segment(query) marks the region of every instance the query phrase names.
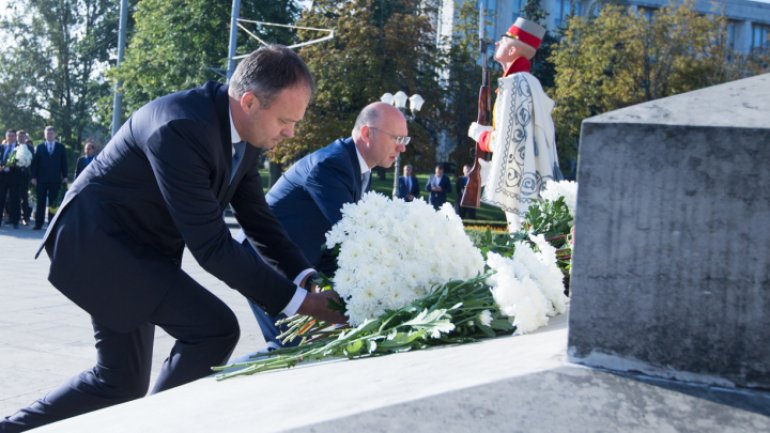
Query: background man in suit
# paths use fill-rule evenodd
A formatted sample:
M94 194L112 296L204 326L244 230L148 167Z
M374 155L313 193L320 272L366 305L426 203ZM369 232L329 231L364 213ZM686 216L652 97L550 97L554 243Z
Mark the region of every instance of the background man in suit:
M23 219L22 224L27 225L32 221L32 209L29 203L29 190L31 167L27 167L22 170L22 183L20 192L21 200L21 211ZM34 155L35 149L25 130L17 130L17 141L21 144L26 145L31 155Z
M56 132L54 126L47 126L44 131L45 141L37 146L32 163L30 173L32 185L36 186L36 195L35 230L40 230L44 224L47 206L53 206L57 201L61 185L68 183L67 172L68 174L66 151L65 146L56 140ZM52 213L48 212L48 218L49 224L53 217Z
M340 299L333 292L309 293L301 286L311 265L289 239L266 204L256 163L260 149L273 149L282 139L293 137L295 124L303 118L313 90L313 82L305 63L287 47L268 46L254 52L239 64L228 86L211 82L195 89L164 96L137 110L72 186L42 243L51 260L49 279L55 287L92 316L98 359L97 365L0 423L0 432L16 432L144 396L149 386L154 327L158 325L177 340L158 377L153 392L162 391L211 374L210 366L225 363L239 338L238 322L230 308L180 269L185 245L203 268L270 312L302 313L335 323L346 321L344 316L327 308L328 301ZM246 251L231 237L222 215L229 202L246 233L264 246L260 253L274 260L280 272Z
M330 144L302 158L285 172L267 194L267 202L290 237L315 267L330 277L336 269L336 262L331 252L324 248L326 232L342 218L341 209L344 204L357 202L369 185L371 169L376 166L390 168L398 155L405 150L409 140L406 120L401 112L391 105L379 101L366 106L358 115L350 137L336 140ZM279 331L273 323L281 317L267 313L255 303L250 303L269 348L280 345L276 337ZM253 251L248 240L244 240L244 245ZM242 232L240 239L246 239Z
M420 196L420 190L418 178L413 173L413 168L411 164L406 164L403 169L403 176L399 176L398 185L397 197L403 199L409 203Z
M9 163L9 159L18 146L16 133L13 129L6 132L5 144L0 147L0 224L2 224L2 216L8 203L8 209L9 223L15 228L19 228L20 212L20 191L23 181L23 169Z
M467 218L472 219L476 219L476 209L474 208L464 207L460 206L461 200L468 182L468 175L471 170L471 165L465 164L462 169L463 171L463 175L458 177L456 181L456 201L455 206L459 216L463 219Z
M79 157L76 163L76 169L74 178L77 178L88 165L90 164L94 157L95 150L93 140L89 138L85 142L83 150L83 156Z
M430 193L429 198L429 202L437 211L447 200L447 194L451 192L451 183L448 177L444 173L443 165L437 164L435 167L434 175L431 176L426 186L426 190Z

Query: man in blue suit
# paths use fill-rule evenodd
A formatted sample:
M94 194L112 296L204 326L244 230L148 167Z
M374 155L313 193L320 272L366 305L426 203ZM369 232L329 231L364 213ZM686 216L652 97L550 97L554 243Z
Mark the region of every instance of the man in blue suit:
M437 164L435 167L434 175L432 175L426 185L426 189L429 193L429 202L437 211L447 200L447 194L451 192L451 183L448 177L444 173L444 169L442 164Z
M52 212L46 212L47 207L55 205L58 199L61 186L68 183L67 155L64 145L56 140L56 129L52 126L47 126L44 131L45 141L38 145L34 154L30 170L31 182L36 188L35 230L41 230L47 213L49 224L53 216Z
M301 287L311 265L285 233L265 202L256 162L260 151L274 148L282 139L293 137L295 124L303 118L313 90L313 82L305 63L287 47L268 46L254 52L240 63L228 86L210 82L201 87L161 97L136 111L70 188L42 243L51 260L49 279L56 288L91 315L99 360L96 365L36 402L0 422L0 432L18 432L143 396L149 388L154 329L158 325L177 340L158 377L153 392L163 391L211 374L210 366L225 363L237 342L240 331L233 311L181 269L182 253L187 246L201 267L273 314L298 312L336 323L345 321L344 316L327 308L329 300L339 299L333 292L310 293ZM230 235L222 214L229 203L246 234L261 244L260 254L276 263L276 269L246 251Z
M324 248L326 232L342 218L341 209L344 204L358 201L369 185L371 169L376 166L390 168L409 141L406 121L402 113L392 105L376 102L365 107L357 117L351 137L337 140L299 160L283 174L267 194L267 203L290 237L294 241L317 270L331 276L336 268L336 262L330 251ZM279 332L274 323L280 316L268 314L256 304L250 302L269 348L281 345L276 337ZM251 249L248 240L244 240L244 245Z
M409 202L413 201L415 198L419 198L420 194L420 190L418 178L413 173L413 168L411 164L406 164L403 169L403 176L399 176L398 183L397 197Z

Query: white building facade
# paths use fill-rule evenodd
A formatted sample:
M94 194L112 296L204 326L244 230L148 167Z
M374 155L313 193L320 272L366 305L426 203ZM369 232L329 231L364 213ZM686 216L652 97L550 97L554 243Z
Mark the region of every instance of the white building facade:
M741 53L748 53L754 50L770 49L770 2L749 0L697 0L695 6L696 10L705 14L724 14L728 20L728 42L732 48ZM541 0L541 6L547 14L546 27L552 31L564 25L567 18L573 11L575 15L585 16L591 14L597 14L603 4L611 3L624 4L634 7L643 13L649 14L669 4L669 0L625 0L621 1L603 0ZM490 16L496 17L493 24L487 28L487 33L493 40L505 31L522 12L527 0L477 0L484 3ZM454 26L454 20L459 19L454 12L463 0L442 0L438 15L439 21L436 26L439 38L451 36Z

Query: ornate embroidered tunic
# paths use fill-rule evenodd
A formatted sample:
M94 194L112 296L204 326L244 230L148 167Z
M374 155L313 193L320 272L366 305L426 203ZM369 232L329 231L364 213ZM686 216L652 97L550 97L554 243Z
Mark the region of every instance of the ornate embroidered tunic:
M498 80L498 93L493 112L493 132L481 135L480 146L492 152L491 166L485 184L482 200L487 203L499 207L505 211L512 230L518 229L519 219L525 215L531 202L537 198L546 180L563 178L558 166L554 127L551 115L554 103L544 92L538 80L529 73L531 63L525 58L518 58L508 69L503 77Z

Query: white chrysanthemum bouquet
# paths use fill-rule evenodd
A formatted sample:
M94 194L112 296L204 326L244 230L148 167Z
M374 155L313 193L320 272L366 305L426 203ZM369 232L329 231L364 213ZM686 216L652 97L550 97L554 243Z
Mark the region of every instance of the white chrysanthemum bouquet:
M14 152L8 157L6 164L11 167L25 168L30 166L32 161L33 155L29 150L26 145L19 144L14 148Z
M488 256L485 264L481 252L468 237L461 220L447 203L438 212L423 201L406 202L369 192L357 203L344 205L341 220L327 234L327 248L338 248L338 269L327 288L336 290L344 302L351 327L329 327L308 317L296 316L286 319L289 329L283 336L287 340L303 338L299 346L279 349L262 358L214 370L230 369L222 378L293 366L297 363L333 357L359 357L415 350L434 345L467 342L498 335L528 333L548 323L548 317L566 312L568 300L564 293L564 275L557 264L558 252L543 236L530 233L507 234L503 244L481 242ZM561 191L558 186L551 191Z
M343 219L327 233L326 247L331 249L339 244L338 269L333 278L334 289L345 301L350 324L357 327L367 319L377 318L387 310L400 308L425 295L435 286L454 280L467 280L483 272L485 264L481 254L465 233L462 222L450 205L446 204L437 212L425 201L406 202L400 199L392 200L380 194L369 192L357 204L346 204L342 210Z

